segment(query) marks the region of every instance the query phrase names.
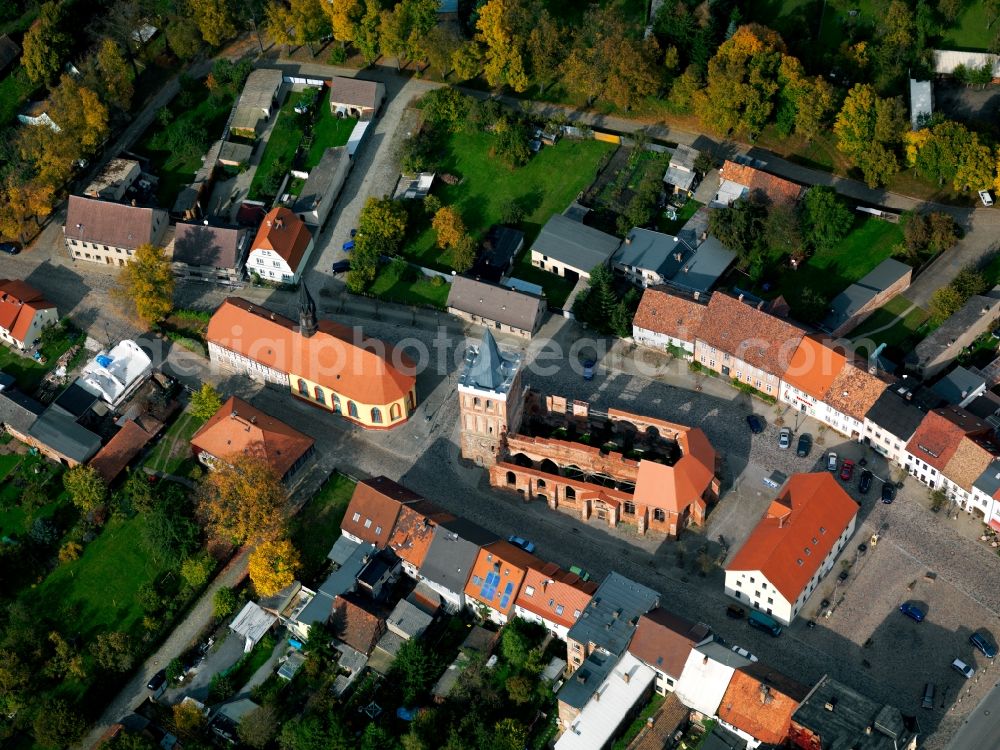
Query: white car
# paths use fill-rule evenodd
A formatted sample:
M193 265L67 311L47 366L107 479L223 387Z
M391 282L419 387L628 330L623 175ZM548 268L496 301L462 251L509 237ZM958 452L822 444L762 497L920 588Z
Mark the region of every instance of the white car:
M785 450L789 448L792 434L790 428L784 426L779 433L779 449Z
M988 190L979 190L978 193L981 201L985 207L992 207L994 202L991 192Z
M959 672L961 674L967 679L971 679L975 673L975 669L960 659L956 659L951 664L952 668Z
M734 653L736 653L752 662L759 662L758 657L752 654L747 650L737 645L733 645L731 649Z

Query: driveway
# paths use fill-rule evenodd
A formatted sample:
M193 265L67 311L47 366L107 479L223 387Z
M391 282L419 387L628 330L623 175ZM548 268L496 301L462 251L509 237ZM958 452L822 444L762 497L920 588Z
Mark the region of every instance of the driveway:
M244 653L244 640L232 632L227 632L226 637L220 642L215 644L195 673L188 677L184 683L167 691L159 702L168 705L178 703L186 697L191 697L207 705L209 688L212 678L235 664Z

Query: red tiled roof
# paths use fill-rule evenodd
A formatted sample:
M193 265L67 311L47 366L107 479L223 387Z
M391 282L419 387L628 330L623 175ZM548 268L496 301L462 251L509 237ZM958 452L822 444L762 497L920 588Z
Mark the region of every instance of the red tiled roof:
M923 419L907 445L906 450L915 457L925 462L939 471L943 472L955 454L964 436L985 434L989 430L989 426L970 413L957 407L946 407L928 412Z
M786 739L791 723L791 717L801 701L807 696L809 689L784 676L755 664L743 670L738 669L733 673L718 709L719 718L769 745L781 745Z
M415 375L405 373L392 363L410 370L413 363L399 349L378 340L363 337L357 330L326 320L319 320L319 331L311 337L302 337L295 322L241 298L229 296L211 318L207 331L207 340L280 372L300 376L364 405L383 406L405 398L415 387Z
M633 325L646 330L666 335L679 340L693 342L697 336L706 310L706 305L670 293L661 288L652 287L645 290L634 318Z
M584 582L576 574L563 570L553 563L548 563L540 569L532 567L528 568L516 604L524 609L550 621L569 628L574 624L589 602L598 585L593 582Z
M647 460L640 460L634 495L636 503L680 513L691 505L699 502L715 478L716 453L701 428L690 428L677 434L677 440L682 456L671 466Z
M948 479L968 492L972 490L972 485L1000 453L1000 448L983 437L975 439L963 435L956 451L945 467L943 473Z
M633 655L653 668L674 678L679 678L692 648L706 638L711 632L707 626L694 624L661 608L657 608L639 618L636 630L628 649Z
M850 416L859 422L863 421L868 411L888 387L888 383L851 363L847 363L834 380L823 399L826 404L841 413Z
M422 565L432 542L435 528L440 524L457 518L429 501L421 499L409 504L401 505L388 545L400 559L418 568Z
M797 389L821 401L848 362L842 351L832 348L827 341L813 335L802 337L798 346L793 353L787 369L781 379Z
M726 571L759 571L790 602L794 603L830 551L841 534L858 512L858 506L829 472L793 474L741 548L726 566Z
M790 204L797 202L805 188L798 184L747 165L742 165L726 160L719 172L720 178L746 187L751 193L758 191L764 193L773 203Z
M195 433L190 442L195 453L204 452L216 458L224 460L228 457L248 453L257 453L265 458L278 477L283 477L300 458L312 448L315 440L236 397L232 397Z
M123 471L130 461L138 455L155 434L148 432L130 418L115 435L89 462L108 485Z
M374 648L375 644L385 631L386 627L384 620L362 606L361 602L350 595L339 595L334 598L330 621L335 635L338 639L360 652L369 655Z
M793 354L804 334L799 328L726 294L716 293L712 296L698 332L698 339L706 344L740 359L752 366L779 377L785 372Z
M481 602L506 615L512 611L528 571L533 568L542 569L547 564L540 559L527 553L505 541L498 541L482 547L470 573L470 577L464 592L477 601ZM490 573L496 573L499 577L497 584L492 590L492 598L486 598L483 594L486 578ZM506 606L501 607L501 602L509 587L509 595Z
M7 330L16 341L31 344L24 341L32 321L39 310L55 308L54 304L45 300L40 292L21 280L0 279L0 328Z
M343 531L382 548L388 544L403 504L425 502L421 496L384 476L381 476L359 482L356 486L341 525Z
M294 213L286 207L276 207L266 215L251 246L251 251L259 249L271 250L284 259L293 272L297 271L300 262L312 238L307 225Z

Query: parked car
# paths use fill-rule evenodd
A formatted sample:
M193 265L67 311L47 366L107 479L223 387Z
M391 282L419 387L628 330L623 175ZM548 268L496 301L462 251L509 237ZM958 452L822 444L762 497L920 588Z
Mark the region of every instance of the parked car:
M342 261L338 261L333 263L331 269L334 274L343 273L347 273L350 269L350 260L344 260Z
M352 239L342 244L342 251L348 252L352 251L355 247L355 241Z
M4 242L0 244L0 252L2 252L11 255L15 255L19 254L20 250L19 246L15 243L11 242Z
M152 676L147 684L147 689L154 692L159 690L166 684L166 674L165 670L160 670Z
M583 362L583 377L585 381L589 381L593 380L595 370L596 362L588 359Z
M992 659L998 654L998 646L988 637L984 634L979 632L973 632L969 638L969 642L987 658Z
M810 434L804 433L798 439L796 452L798 457L806 457L810 453L812 445L812 438Z
M838 457L836 453L831 451L827 457L827 469L832 472L836 472L838 467Z
M519 536L513 535L508 538L508 542L517 547L529 553L533 553L537 547L534 543Z
M988 190L979 190L978 193L981 201L985 207L992 207L994 202L991 192Z
M882 486L881 497L881 502L885 504L891 504L895 498L896 492L896 488L894 484L885 481Z
M975 669L960 659L956 658L951 664L952 668L959 672L961 674L967 679L971 679L975 673Z
M790 448L791 438L791 430L787 427L783 427L780 431L778 444L780 449L784 450Z
M759 661L758 657L757 657L744 648L734 644L731 648L732 651L745 658L752 662L757 662Z
M851 459L845 459L842 464L840 472L840 479L846 482L850 481L853 477L854 463Z
M934 709L934 704L936 691L936 687L934 683L928 682L925 686L921 703L923 709Z
M586 582L590 580L590 573L578 566L574 565L569 568L569 572L576 574L582 581Z
M917 622L922 622L925 617L925 612L920 608L911 602L907 601L900 605L899 610L902 613Z
M848 579L849 575L848 570L844 569L838 576L838 581L842 583Z
M763 419L756 415L752 414L745 417L752 434L760 434L765 428L765 424Z
M741 607L734 604L727 605L726 615L733 619L742 619L745 615L745 610Z
M859 492L862 494L867 494L871 488L873 481L873 474L868 470L866 469L861 472L859 482Z

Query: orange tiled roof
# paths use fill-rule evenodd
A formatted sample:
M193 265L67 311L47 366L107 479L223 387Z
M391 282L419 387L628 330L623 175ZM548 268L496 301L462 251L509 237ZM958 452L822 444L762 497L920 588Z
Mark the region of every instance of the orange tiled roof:
M14 339L20 342L25 342L25 337L36 313L40 310L55 308L54 304L45 300L40 292L33 287L20 280L1 279L0 284L0 328L7 330Z
M336 637L359 652L369 655L386 628L384 620L362 606L361 602L349 594L334 597L330 621Z
M266 215L251 246L251 251L258 249L271 250L284 259L293 272L295 272L312 238L307 225L290 209L283 207L276 207Z
M420 495L384 476L380 476L357 483L341 525L342 530L375 545L380 548L388 545L400 511L404 504L426 502Z
M830 347L829 342L813 335L804 336L793 353L787 369L782 377L784 382L821 401L848 362L843 352Z
M989 466L996 456L1000 454L1000 448L982 439L974 439L967 436L963 436L956 451L945 467L943 473L947 478L967 491L971 491L973 484Z
M283 477L300 458L314 446L313 439L237 397L232 397L195 433L190 442L195 452L203 452L220 459L239 454L260 453L279 477Z
M591 599L598 586L593 582L584 582L576 574L563 570L553 563L547 563L540 569L532 567L528 568L516 604L526 610L535 613L544 619L568 627L572 627Z
M635 326L681 340L694 342L706 311L706 305L670 293L661 288L652 287L645 290L633 321Z
M967 435L984 435L989 429L988 425L967 411L956 407L947 407L928 411L906 446L906 450L913 455L943 473L958 449L963 437Z
M887 382L848 362L833 381L823 399L825 403L841 413L849 416L861 422L869 410L888 387Z
M755 664L743 670L737 669L733 674L721 701L718 711L719 718L766 744L781 745L788 735L792 715L809 690L784 676Z
M295 322L241 298L229 296L211 318L207 332L207 340L281 372L300 376L326 387L362 404L380 406L402 399L415 387L415 375L405 373L392 362L411 370L412 362L394 347L378 340L363 337L359 331L327 320L319 320L319 332L307 338L300 335Z
M637 658L659 671L674 678L679 678L692 648L702 641L711 633L707 626L695 624L663 609L657 608L639 618L635 633L627 649Z
M682 456L672 467L645 459L640 461L634 496L636 503L679 513L694 503L698 503L715 478L716 453L701 428L691 428L678 434L677 438Z
M399 558L417 568L421 566L432 542L435 528L440 524L457 518L429 501L421 499L411 503L401 505L388 545Z
M795 601L828 554L843 531L857 514L858 506L828 471L792 475L756 526L743 546L726 566L726 571L759 571L790 603Z
M155 434L148 432L133 420L129 419L108 443L88 462L101 476L106 484L110 484L124 469L132 459L136 457ZM156 423L161 427L163 423Z
M464 591L467 595L505 615L512 611L518 598L522 584L530 568L542 569L546 563L533 555L529 554L505 541L498 541L485 546L481 549L472 569ZM487 578L491 574L497 575L496 586L486 586Z
M803 331L788 323L726 294L716 293L712 296L698 333L698 339L708 345L737 357L750 365L776 376L781 376L785 371L793 353L804 335Z
M774 203L791 204L797 202L804 190L803 186L772 174L757 169L747 165L742 165L726 160L720 171L720 178L745 186L752 193L756 191L762 192Z

